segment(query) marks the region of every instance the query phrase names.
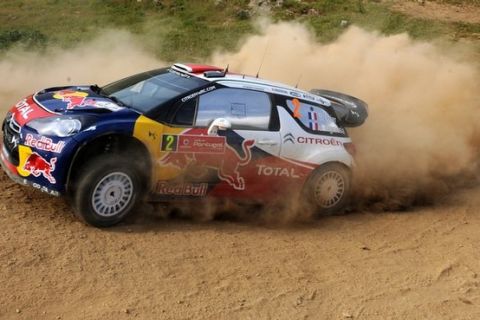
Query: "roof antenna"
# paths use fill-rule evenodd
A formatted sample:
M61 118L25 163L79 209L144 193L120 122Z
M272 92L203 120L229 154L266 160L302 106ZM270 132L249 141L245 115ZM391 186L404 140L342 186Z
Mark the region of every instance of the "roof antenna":
M227 64L226 68L224 70L224 74L227 74L229 70L229 64Z
M297 82L295 86L295 88L298 88L300 82L302 78L303 74L300 74L300 75Z
M268 49L269 41L267 38L267 43L265 49L261 62L261 63L257 72L256 77L257 78L259 77L259 73L263 65L264 60L266 56L267 51Z

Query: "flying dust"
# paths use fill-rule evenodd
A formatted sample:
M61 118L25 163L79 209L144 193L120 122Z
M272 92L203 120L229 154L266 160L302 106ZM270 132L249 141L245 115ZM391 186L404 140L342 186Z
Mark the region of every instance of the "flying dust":
M88 42L79 43L76 47L69 49L55 48L57 47L47 48L45 52L31 52L18 48L9 51L0 57L0 98L1 104L0 109L3 113L23 97L44 88L64 85L105 84L139 72L160 67L165 65L144 49L138 39L126 31L109 30L104 32L98 37Z
M477 65L464 60L465 55L432 44L411 40L407 34L387 36L353 27L348 28L334 43L320 44L306 26L298 23L263 23L261 34L248 37L237 52L216 52L207 62L220 66L230 65L230 70L240 73L256 74L265 48L265 59L259 76L293 85L301 78L299 87L304 89L321 88L345 92L365 100L370 106L369 117L363 126L349 130L358 149L353 210L371 209L386 210L397 210L417 204L427 203L457 188L476 181L476 162L479 140L476 128L479 118L480 105L476 96L480 83ZM69 84L104 84L130 74L167 65L145 49L135 36L123 31L107 31L100 37L71 49L51 48L42 53L30 52L20 49L13 49L0 57L0 95L3 111L22 97L41 88ZM282 221L288 221L299 217L290 210L283 210ZM215 210L208 210L207 217L213 217ZM270 209L264 216L274 216Z
M213 63L220 65L230 64L231 69L241 73L256 74L261 58L262 47L267 51L260 76L294 85L299 78L301 87L306 89L321 88L345 92L365 100L369 105L369 117L364 125L349 131L358 150L353 209L399 210L418 204L429 203L454 189L476 181L478 148L480 140L476 129L480 114L480 101L477 97L480 80L477 64L465 60L469 49L455 50L413 40L406 34L387 36L353 27L349 28L337 41L329 44L321 44L316 41L312 32L302 24L291 23L267 24L262 34L250 37L237 53L217 53L213 58Z

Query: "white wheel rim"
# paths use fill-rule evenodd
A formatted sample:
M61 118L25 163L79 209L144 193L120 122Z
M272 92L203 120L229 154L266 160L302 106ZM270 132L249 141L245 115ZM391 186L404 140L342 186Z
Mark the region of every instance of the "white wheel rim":
M333 207L339 203L343 197L345 190L345 182L343 176L339 173L335 171L327 171L320 176L317 180L314 191L315 193L315 198L318 204L323 208L329 208Z
M92 197L92 206L96 214L103 217L112 217L121 213L128 205L133 195L133 183L130 177L124 173L120 172L113 172L102 178L97 184L94 189Z

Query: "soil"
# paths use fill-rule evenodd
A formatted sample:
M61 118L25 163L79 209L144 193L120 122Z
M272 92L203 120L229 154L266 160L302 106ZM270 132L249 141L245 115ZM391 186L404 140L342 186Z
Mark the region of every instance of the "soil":
M437 1L425 1L424 5L422 5L422 1L409 1L402 0L398 1L393 1L392 9L415 17L424 18L432 20L436 20L452 22L473 23L471 24L480 23L480 8L478 5L468 4L460 4L456 5L436 2Z
M0 319L417 319L478 319L480 315L480 250L480 216L477 209L480 203L480 188L464 191L435 205L406 212L376 213L359 213L288 225L268 225L242 221L219 221L197 222L191 219L164 219L146 204L138 212L135 221L109 229L96 229L79 222L63 199L50 197L33 189L16 185L1 173L0 178L0 224L3 230L0 234Z

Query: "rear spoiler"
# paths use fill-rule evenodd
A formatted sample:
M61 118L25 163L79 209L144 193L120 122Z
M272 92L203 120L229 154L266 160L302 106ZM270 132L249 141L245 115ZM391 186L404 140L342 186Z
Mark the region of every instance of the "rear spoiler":
M365 121L368 116L368 105L363 101L357 98L341 93L333 91L320 89L311 89L310 93L320 96L329 100L332 102L332 107L335 113L340 125L347 127L356 127L362 125Z

